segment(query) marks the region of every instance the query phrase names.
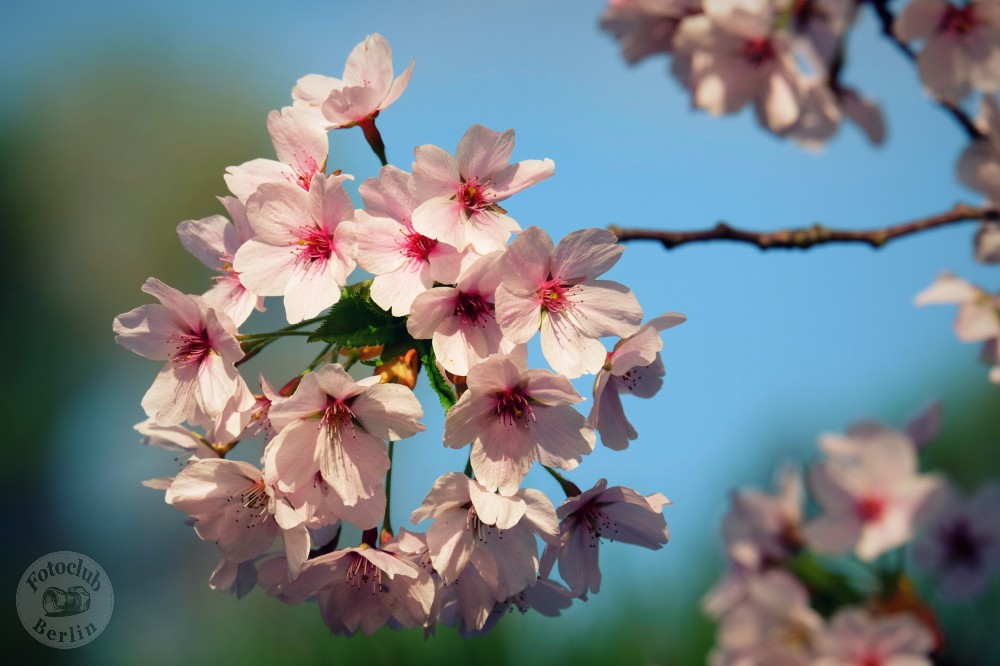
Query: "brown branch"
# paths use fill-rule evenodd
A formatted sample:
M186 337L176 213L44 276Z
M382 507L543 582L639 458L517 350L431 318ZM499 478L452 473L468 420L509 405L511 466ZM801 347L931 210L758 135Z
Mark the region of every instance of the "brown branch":
M916 62L917 55L911 47L896 36L893 28L896 17L888 7L889 0L868 0L879 20L882 34L888 39L911 61ZM937 103L955 119L971 139L976 140L985 138L970 116L958 105L947 100L935 99Z
M620 241L649 240L660 242L667 250L684 244L722 240L741 242L754 245L763 250L780 248L787 249L808 249L814 246L833 243L857 243L879 248L892 240L931 229L974 220L1000 220L1000 211L989 208L976 208L963 204L957 204L953 209L941 214L888 227L871 230L843 230L831 229L821 224L815 224L809 227L786 229L770 232L758 232L735 228L722 221L712 229L687 231L671 231L621 228L615 225L607 227Z

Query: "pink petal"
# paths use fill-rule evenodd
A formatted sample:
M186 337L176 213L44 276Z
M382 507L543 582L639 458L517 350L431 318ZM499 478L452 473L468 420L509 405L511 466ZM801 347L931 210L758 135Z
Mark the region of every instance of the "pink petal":
M227 253L225 239L227 230L230 226L229 222L223 215L214 215L196 220L187 220L180 223L177 228L178 235L183 246L193 255L207 267L218 270L224 265L221 257Z
M575 231L564 237L556 248L551 263L551 272L553 277L566 281L597 277L613 267L618 261L625 248L617 243L617 237L608 230L593 228Z

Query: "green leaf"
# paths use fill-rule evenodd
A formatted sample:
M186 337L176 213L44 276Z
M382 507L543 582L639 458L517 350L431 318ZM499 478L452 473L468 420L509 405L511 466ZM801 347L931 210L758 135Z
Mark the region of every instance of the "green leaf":
M455 394L447 380L437 368L435 354L430 340L417 340L416 344L431 387L437 395L446 413L454 406L457 401Z
M371 300L369 291L371 282L366 281L343 288L340 301L333 305L321 324L309 337L309 341L321 341L336 345L355 348L367 346L386 345L394 345L411 338L406 330L406 318L392 316L390 312L383 310Z

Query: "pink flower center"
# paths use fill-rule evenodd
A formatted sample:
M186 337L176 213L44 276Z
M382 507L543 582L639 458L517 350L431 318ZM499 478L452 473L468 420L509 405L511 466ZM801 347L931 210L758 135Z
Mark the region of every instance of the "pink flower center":
M237 524L244 522L247 529L263 524L269 516L268 506L269 502L263 480L255 480L250 486L242 491L240 495L227 498L227 502L237 501L238 505L235 512L235 520Z
M586 528L591 537L590 548L596 548L599 541L602 537L614 540L614 536L618 530L616 523L604 512L597 506L592 503L588 503L578 514L580 523ZM611 536L607 536L610 532Z
M422 262L427 262L428 257L439 241L428 238L415 232L407 234L404 246L402 251L408 257L416 259Z
M352 410L341 400L328 395L326 406L322 414L321 423L329 429L337 429L342 426L352 424L353 414Z
M333 240L331 236L324 231L315 227L309 226L300 229L301 235L298 241L298 256L300 260L310 262L325 261L329 260L333 250Z
M478 177L475 177L463 182L458 192L458 199L466 209L477 211L486 208L492 204L492 201L486 192L485 186L479 183Z
M207 330L203 328L196 333L182 334L173 336L171 340L176 346L171 360L176 363L186 364L191 363L200 363L213 352L212 345Z
M761 67L774 59L776 53L773 44L769 38L753 38L747 40L744 44L742 54L744 58L756 67Z
M308 192L310 189L312 179L319 167L315 159L309 155L304 158L298 158L293 168L295 175L295 180L292 182Z
M855 509L857 516L864 522L875 522L881 519L884 513L886 506L885 500L881 497L874 494L870 494L861 497L856 504Z
M943 33L948 33L956 35L963 35L971 31L979 22L975 14L975 9L974 5L967 5L963 7L958 7L948 4L941 18L939 26L939 31Z
M569 308L571 303L568 297L569 288L559 280L551 277L549 280L542 284L538 293L542 309L552 312L561 312Z
M487 318L492 315L492 307L481 294L473 292L459 292L454 309L454 316L458 317L464 325L469 325L482 326Z
M493 532L494 526L482 522L471 503L469 503L466 524L466 530L474 535L477 540L482 543L487 543ZM501 539L502 537L502 530L497 530Z
M496 408L499 420L508 430L519 427L517 422L521 421L526 429L530 426L530 421L534 420L533 409L528 400L520 388L516 387L507 391L497 393L497 399Z
M370 585L373 596L381 592L385 591L382 585L382 570L370 561L359 554L353 553L351 556L353 559L347 568L345 581L348 585L360 590L363 585Z
M874 651L868 650L860 655L856 663L859 666L880 666L884 663L882 657Z

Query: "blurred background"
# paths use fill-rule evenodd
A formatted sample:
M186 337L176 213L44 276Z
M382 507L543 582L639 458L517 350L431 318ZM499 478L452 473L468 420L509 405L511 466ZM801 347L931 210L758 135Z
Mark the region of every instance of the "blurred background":
M431 142L451 151L471 123L518 132L514 159L553 158L558 176L511 199L509 213L524 226L541 225L556 239L577 228L612 225L683 229L708 227L721 219L757 230L822 222L847 229L876 227L945 210L957 201L979 201L955 182L954 163L966 140L960 130L922 94L914 69L881 40L867 11L853 33L845 80L881 102L890 138L877 150L848 126L819 154L761 132L748 112L718 120L693 111L662 56L629 68L611 37L599 31L600 0L417 3L397 1L264 3L42 2L5 4L0 30L0 227L3 243L4 492L14 520L2 521L4 578L9 593L32 560L54 550L79 550L101 563L115 586L115 613L101 638L75 651L45 649L22 629L10 600L3 605L5 646L34 663L132 664L309 662L322 658L347 663L702 663L713 632L697 603L725 565L718 528L731 487L769 486L780 461L816 459L816 435L871 417L896 427L935 398L945 402L944 429L924 460L968 488L1000 475L1000 408L975 345L961 345L952 332L953 307L916 309L912 298L946 268L995 291L1000 275L971 261L973 224L921 234L882 249L826 247L803 253L767 252L721 243L665 251L653 244L632 244L609 277L632 287L649 317L674 309L690 320L665 334L666 387L654 400L626 399L626 410L641 436L625 453L599 448L570 478L585 489L598 480L667 495L671 543L656 553L613 543L602 546L603 591L554 619L514 614L487 638L465 641L447 628L425 642L419 630L343 640L329 635L314 605L288 607L256 591L241 602L206 586L217 556L142 479L176 474L180 464L167 452L142 446L131 426L144 418L139 402L159 368L113 344L113 316L150 301L138 288L151 275L192 294L206 289L208 273L176 240L178 222L221 212L225 167L272 154L265 125L267 111L289 104L291 86L307 72L339 76L349 50L371 32L383 33L393 47L397 73L415 59L414 79L401 99L378 119L391 163L409 170L414 146ZM433 395L421 386L428 432L397 447L393 512L402 527L439 473L463 468L465 454L440 447L442 416ZM979 602L946 611L957 651L978 655L1000 608L995 590ZM332 133L329 165L355 175L355 185L377 174L378 164L356 129ZM275 345L249 368L282 383L317 351L291 342ZM283 315L278 302L248 330L279 326ZM526 482L560 500L554 481L534 472Z

